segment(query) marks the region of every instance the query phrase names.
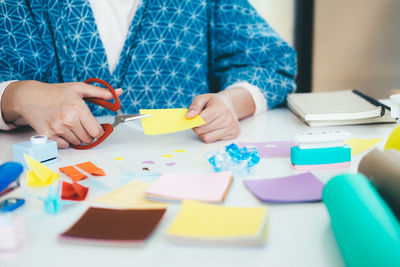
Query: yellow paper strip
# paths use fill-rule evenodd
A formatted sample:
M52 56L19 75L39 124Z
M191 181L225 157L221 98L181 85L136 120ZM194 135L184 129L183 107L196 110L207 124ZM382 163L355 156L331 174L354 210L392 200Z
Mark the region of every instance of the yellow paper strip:
M179 153L184 153L187 151L185 150L177 150L179 149L175 150L172 152Z
M356 139L353 138L345 140L345 144L349 145L351 148L351 155L354 156L366 151L374 146L380 141L382 140L382 138L370 139Z
M121 187L94 200L95 203L107 204L116 208L135 209L153 209L166 208L167 205L165 203L149 201L145 198L145 193L146 189L151 185L148 183L136 180L133 180Z
M166 155L162 155L162 157L167 158L171 158L174 156L170 154L164 154Z
M192 128L197 127L205 123L203 119L199 115L192 119L186 119L185 115L188 109L141 109L139 114L151 114L152 116L142 119L142 123L145 135L155 135L171 133L180 131Z

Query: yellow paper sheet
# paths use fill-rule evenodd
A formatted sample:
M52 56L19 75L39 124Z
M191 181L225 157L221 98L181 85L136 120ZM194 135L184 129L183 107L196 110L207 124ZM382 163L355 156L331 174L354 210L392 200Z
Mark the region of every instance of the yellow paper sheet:
M29 156L25 154L25 159L29 167L29 171L27 173L27 185L30 186L36 187L47 186L51 185L53 183L59 178L60 174L53 171L41 163L37 161Z
M192 119L186 119L185 115L188 109L141 109L139 114L151 114L152 116L142 119L142 123L145 135L155 135L171 133L180 131L192 128L197 127L205 123L203 119L199 115Z
M125 159L122 157L115 157L114 160L119 161L121 161Z
M167 234L169 235L192 238L223 238L260 236L264 232L266 223L266 215L267 211L266 207L256 207L252 208L244 207L231 207L209 204L205 204L198 202L189 200L185 200L182 205L181 210L169 228Z
M145 190L151 185L148 183L136 180L133 180L121 187L94 200L95 203L107 204L116 208L137 209L153 209L166 208L167 205L165 203L149 201L145 198Z
M382 140L382 138L370 139L356 139L353 138L345 140L345 144L349 145L351 148L351 155L354 156L366 151L374 146L380 141Z
M393 132L392 132L387 141L384 148L385 150L388 149L395 149L400 150L400 126L397 126Z

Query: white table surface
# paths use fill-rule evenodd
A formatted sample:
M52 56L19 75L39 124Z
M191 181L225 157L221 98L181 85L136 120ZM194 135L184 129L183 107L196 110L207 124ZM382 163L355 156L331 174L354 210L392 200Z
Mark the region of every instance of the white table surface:
M331 229L329 216L323 203L295 204L268 204L269 212L269 232L266 244L260 247L250 247L190 245L181 245L171 242L165 235L166 230L173 220L179 210L180 204L171 204L158 228L142 247L124 247L81 245L59 242L58 235L71 226L91 204L91 200L127 182L130 178L120 174L129 172L134 173L141 172L143 159L155 161L156 165L147 165L152 172L201 173L213 171L204 156L207 152L216 151L233 142L289 141L294 133L311 129L284 107L241 121L242 134L237 140L203 144L191 130L172 134L157 136L144 136L136 122L129 125L120 125L104 143L92 150L82 151L71 149L59 150L59 164L50 167L56 171L60 167L90 160L105 170L107 176L100 178L91 178L84 183L91 188L86 202L65 207L59 215L46 214L42 203L37 196L46 194L46 189L34 189L23 186L7 196L23 197L28 202L13 214L24 216L27 228L27 244L15 255L0 255L0 266L138 266L288 266L344 266L343 261ZM273 178L299 173L289 168L290 158L261 159L251 178ZM331 127L318 129L338 129L350 132L353 138L385 138L377 146L382 148L387 138L396 125L392 124ZM29 129L22 129L11 132L0 132L0 163L12 160L12 144L28 140L35 133ZM263 205L244 186L242 178L235 180L223 205L254 206ZM313 173L325 183L336 174L344 172L355 172L363 154L353 157L351 169L341 170L318 171ZM165 166L166 162L177 162L174 167ZM172 159L160 157L165 154L174 154ZM186 153L172 153L177 149L185 149ZM114 161L117 156L123 157L124 161ZM21 176L24 184L26 179L26 171ZM151 178L140 178L144 181Z

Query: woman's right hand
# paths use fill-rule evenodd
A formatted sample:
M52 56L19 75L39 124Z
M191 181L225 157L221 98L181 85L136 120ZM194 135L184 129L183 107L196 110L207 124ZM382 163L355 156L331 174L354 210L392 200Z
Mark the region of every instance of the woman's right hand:
M2 113L3 117L6 122L12 122L22 117L38 134L45 135L50 139L55 140L58 144L58 148L66 148L71 144L78 145L82 143L90 143L104 134L104 131L93 115L83 99L89 97L94 97L108 100L113 98L111 92L104 88L78 82L70 83L51 84L34 81L18 81L9 84L3 94L1 105ZM122 94L122 89L116 89L117 96Z

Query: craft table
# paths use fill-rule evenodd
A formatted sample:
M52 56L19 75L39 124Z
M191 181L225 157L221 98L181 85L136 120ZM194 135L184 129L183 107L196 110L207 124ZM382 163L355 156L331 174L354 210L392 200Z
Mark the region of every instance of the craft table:
M166 213L159 226L143 246L139 247L129 246L124 247L65 243L58 240L59 234L71 226L84 212L94 198L118 187L132 178L133 173L143 173L143 161L152 159L156 164L147 166L153 172L199 173L213 171L205 157L205 153L221 149L233 141L227 141L205 144L190 130L171 134L156 136L146 136L140 130L139 121L117 128L105 142L91 150L83 151L68 149L59 150L59 164L51 166L53 169L90 160L105 170L108 176L101 178L91 178L84 184L90 187L88 199L83 203L70 205L64 208L59 215L45 214L42 201L37 198L46 194L46 189L34 189L26 187L26 171L21 175L23 186L7 196L24 197L27 203L14 214L24 216L27 227L27 244L15 255L0 255L0 266L49 266L53 267L90 266L175 266L208 266L252 266L344 266L343 260L331 229L329 216L324 205L320 203L298 204L268 204L269 212L268 238L265 245L252 247L238 246L190 245L175 244L166 237L165 232L179 210L180 204L170 204ZM311 130L286 108L280 108L241 121L242 134L234 142L289 141L295 132ZM251 178L271 178L291 175L301 173L290 169L290 158L277 158L273 159L262 159ZM377 124L373 125L331 127L326 128L351 132L353 138L384 138L377 146L381 148L396 124ZM34 133L31 129L26 128L8 132L0 131L0 163L12 160L12 144L28 140ZM234 179L224 205L255 206L263 205L244 187L243 178ZM351 169L342 170L317 171L313 173L325 183L336 174L348 171L355 172L364 153L353 157ZM172 153L177 149L184 149L186 153ZM163 158L164 154L173 154L173 158ZM115 161L114 157L124 157L123 161ZM166 166L172 162L176 162L175 166ZM142 177L143 181L154 179Z

